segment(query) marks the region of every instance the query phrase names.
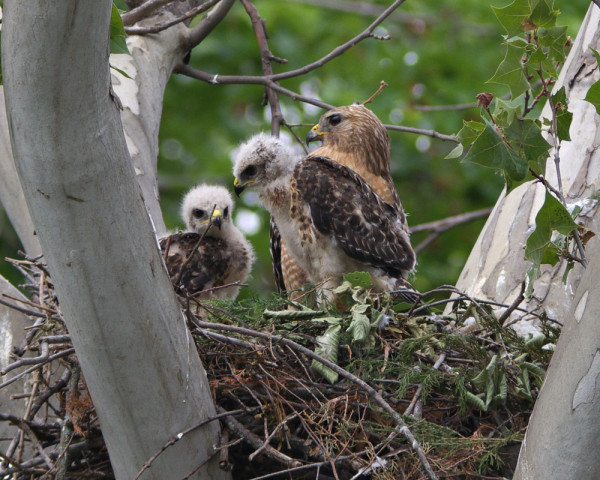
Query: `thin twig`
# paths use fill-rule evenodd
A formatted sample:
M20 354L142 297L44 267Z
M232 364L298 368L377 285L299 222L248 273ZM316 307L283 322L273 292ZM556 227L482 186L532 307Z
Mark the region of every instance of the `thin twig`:
M521 284L520 292L515 299L511 304L502 314L498 319L499 326L504 326L504 322L509 318L511 314L521 303L524 299L525 285L526 287L524 280Z
M207 1L178 17L155 25L145 26L125 26L124 30L129 35L145 35L158 33L180 23L181 23L202 13L207 10L220 1L221 0L207 0Z
M233 417L229 416L223 419L223 421L231 431L241 436L249 443L256 448L260 448L263 444L263 442L258 436L247 429L243 424ZM300 461L285 455L269 445L264 446L265 454L283 464L293 467L300 465ZM216 407L219 412L223 411L221 407Z
M205 15L197 25L189 30L189 33L183 43L182 48L185 50L191 50L205 39L223 19L227 14L236 0L221 0L217 6Z
M22 377L34 371L41 366L46 363L48 363L56 359L65 357L70 355L76 351L73 347L50 356L43 362L30 368L23 371L11 378L0 384L0 389L1 389L13 383Z
M273 75L271 61L276 58L271 52L267 40L268 36L266 30L265 22L260 16L254 4L248 0L241 0L243 5L251 20L253 29L257 40L260 52L262 69L264 76L268 77ZM271 113L271 134L276 137L279 137L280 127L284 121L276 91L266 86L266 95L269 105Z
M199 321L196 323L202 328L231 331L251 336L254 336L275 342L280 342L294 348L313 360L320 362L340 375L363 388L374 401L393 418L397 425L397 429L404 435L409 442L413 451L417 454L430 479L437 479L437 478L423 451L410 430L402 418L384 399L376 390L367 383L336 364L295 342L284 337L269 334L231 325L227 325L207 322Z
M370 37L374 30L380 24L395 10L407 0L397 0L382 12L363 32L341 45L335 48L325 56L316 61L306 65L300 68L277 74L267 77L271 81L277 81L291 78L303 75L323 66L330 61L339 56L363 40ZM246 81L238 83L262 83L264 77L257 77L247 76L238 78L245 78ZM221 81L216 83L229 83ZM215 78L215 75L208 75Z
M152 12L165 5L174 1L175 0L147 0L138 7L133 9L128 12L122 14L121 18L124 25L125 26L133 25L139 21L149 17Z
M146 470L151 467L152 463L167 449L188 434L199 428L200 428L213 421L221 419L228 416L244 413L240 408L239 410L227 411L223 411L192 426L181 432L176 434L170 439L154 454L144 463L142 467L136 475L133 480L137 480L144 472Z
M377 89L368 99L360 104L365 105L371 103L376 96L385 88L389 85L386 82L382 80L380 83L379 87Z
M422 384L419 384L415 393L409 405L405 411L403 415L412 415L413 410L421 394L423 388ZM446 354L444 351L438 358L433 367L434 370L438 370L445 360L446 358Z

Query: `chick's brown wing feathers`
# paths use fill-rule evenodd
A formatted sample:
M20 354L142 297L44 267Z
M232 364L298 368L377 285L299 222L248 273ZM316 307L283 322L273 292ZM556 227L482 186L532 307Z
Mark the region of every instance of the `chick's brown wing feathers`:
M354 171L327 158L310 156L298 164L293 173L292 188L297 188L300 199L308 204L313 224L319 232L332 237L349 257L378 268L395 277L406 277L414 267L415 257L406 232L399 217L399 211L380 199L370 186Z
M221 239L205 236L202 240L198 248L193 254L191 260L184 266L186 259L200 239L200 234L193 232L183 232L161 239L159 243L163 256L168 245L168 251L165 261L170 278L174 282L180 274L182 268L184 268L178 287L185 288L189 294L193 295L214 286L222 285L228 274L231 264L230 259L231 253L226 247L225 242Z

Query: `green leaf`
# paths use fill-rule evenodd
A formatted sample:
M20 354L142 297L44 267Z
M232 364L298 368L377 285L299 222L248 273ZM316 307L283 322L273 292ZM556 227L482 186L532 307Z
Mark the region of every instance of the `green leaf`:
M468 391L467 390L465 397L466 401L470 404L475 408L482 411L486 411L488 409L487 408L484 402L479 396L475 395Z
M558 136L561 141L571 141L569 132L573 116L573 114L567 110L567 106L568 104L566 96L565 88L564 86L557 92L552 97L556 112L556 116Z
M567 42L567 26L555 26L557 27L545 28L540 28L537 33L538 41L539 45L546 50L548 59L563 63L566 55L565 46Z
M523 95L511 100L504 100L498 97L495 101L495 106L493 114L497 124L501 127L507 127L513 123L515 115L519 114L522 111L524 102L524 96Z
M506 375L503 373L501 373L500 379L498 383L498 393L495 398L494 400L498 402L502 402L506 401L508 392L508 381Z
M369 287L373 284L372 279L370 273L366 272L354 272L348 273L343 275L343 280L351 283L353 287L360 287L365 288Z
M516 36L522 34L525 29L526 20L532 12L529 0L516 0L511 4L503 8L491 7L497 18L507 32L508 37Z
M517 117L504 132L505 135L517 149L521 155L536 172L545 172L545 163L551 146L541 134L541 126L537 120L529 119L523 119Z
M536 227L527 240L525 251L525 258L533 262L527 273L528 279L528 283L526 292L529 294L533 291L533 283L540 275L540 264L555 259L555 253L558 260L558 253L555 246L551 241L553 231L557 231L565 236L570 234L577 226L569 213L562 203L557 199L547 190L544 204L536 216L535 223Z
M346 332L351 333L353 342L364 342L368 337L371 330L370 320L367 316L360 312L354 311L352 317L351 323Z
M541 367L535 364L528 362L523 362L520 366L521 368L530 372L538 377L539 377L539 379L543 380L546 374L546 371Z
M487 167L502 170L509 179L516 181L524 179L528 171L528 166L526 161L513 149L503 140L496 128L490 123L487 120L485 129L477 139L465 157L462 161L475 163Z
M527 340L525 343L526 346L532 348L540 349L547 342L547 338L545 334L541 334L533 337Z
M457 158L463 154L464 149L470 146L479 136L485 128L485 124L480 122L472 121L463 121L463 128L458 132L456 136L460 143L444 158L448 159Z
M126 42L126 35L120 13L115 4L113 3L111 15L110 30L110 52L120 54L130 54Z
M339 342L341 327L340 325L335 325L329 327L323 335L316 338L318 345L315 349L315 353L336 364L337 364ZM331 384L336 383L339 377L338 373L334 371L320 362L313 360L312 364L312 368L323 376Z
M556 19L560 11L553 9L553 0L539 0L532 10L530 17L531 22L538 27L544 27L548 28L554 26L556 22Z
M498 67L493 77L486 82L489 83L496 83L506 85L510 90L513 98L517 97L527 90L531 88L525 72L523 61L523 57L525 53L525 48L511 44L507 44L507 48L505 57Z
M591 103L596 108L596 112L600 115L600 80L598 80L590 87L586 95L585 100ZM597 68L600 68L600 53L592 48L592 50L596 58Z

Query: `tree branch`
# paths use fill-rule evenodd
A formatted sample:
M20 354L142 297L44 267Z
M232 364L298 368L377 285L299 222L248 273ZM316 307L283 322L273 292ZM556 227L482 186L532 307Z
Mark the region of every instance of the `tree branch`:
M185 64L180 64L173 70L177 73L201 80L214 85L237 84L250 84L266 86L295 100L314 105L327 110L334 108L334 106L313 98L305 96L280 86L271 79L273 77L253 76L248 76L226 75L222 76L218 74L213 74L199 70Z
M236 0L221 0L217 6L203 17L199 24L189 30L187 37L182 43L182 45L186 50L190 50L196 46L210 34L214 29L223 19L229 11L235 1Z
M174 1L175 0L148 0L137 7L121 15L124 26L129 26L134 24L141 20L145 19L153 12L159 8L165 5Z
M155 33L158 33L179 23L181 23L202 13L210 8L221 0L207 0L207 1L191 9L185 13L171 20L151 26L125 26L124 29L128 35L143 35Z
M268 77L273 75L271 61L276 58L272 53L269 48L267 41L268 36L266 30L265 22L260 16L254 4L248 0L241 0L242 3L251 20L254 32L256 36L260 51L262 68L264 75ZM276 91L270 87L265 87L265 93L270 107L271 115L271 135L279 137L280 128L284 121Z

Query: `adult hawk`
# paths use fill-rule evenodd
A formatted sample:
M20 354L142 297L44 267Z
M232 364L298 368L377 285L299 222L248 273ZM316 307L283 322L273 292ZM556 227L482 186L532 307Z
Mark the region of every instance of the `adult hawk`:
M299 159L292 150L276 138L263 134L257 134L239 148L234 166L235 190L238 195L246 188L257 188L264 207L270 212L290 253L305 273L308 281L327 289L340 285L342 274L355 271L367 271L372 275L375 291L393 291L407 288L405 279L415 266L415 256L409 240L404 213L399 209L383 200L365 180L353 170L324 156L312 155Z
M225 187L205 185L199 185L190 190L183 199L181 214L188 231L173 234L158 240L163 254L169 275L178 293L186 293L198 299L221 298L236 298L239 291L239 285L225 286L237 282L243 283L248 275L255 257L251 245L232 222L233 199Z
M335 108L322 115L318 123L308 133L306 140L307 144L313 141L322 141L322 145L311 153L310 157L324 157L350 168L359 174L381 199L396 209L404 229L408 233L406 218L390 172L390 138L384 126L373 112L359 104ZM271 230L271 252L278 291L284 290L293 291L300 289L307 281L307 277L287 247L284 241L280 241L276 225L272 221Z

